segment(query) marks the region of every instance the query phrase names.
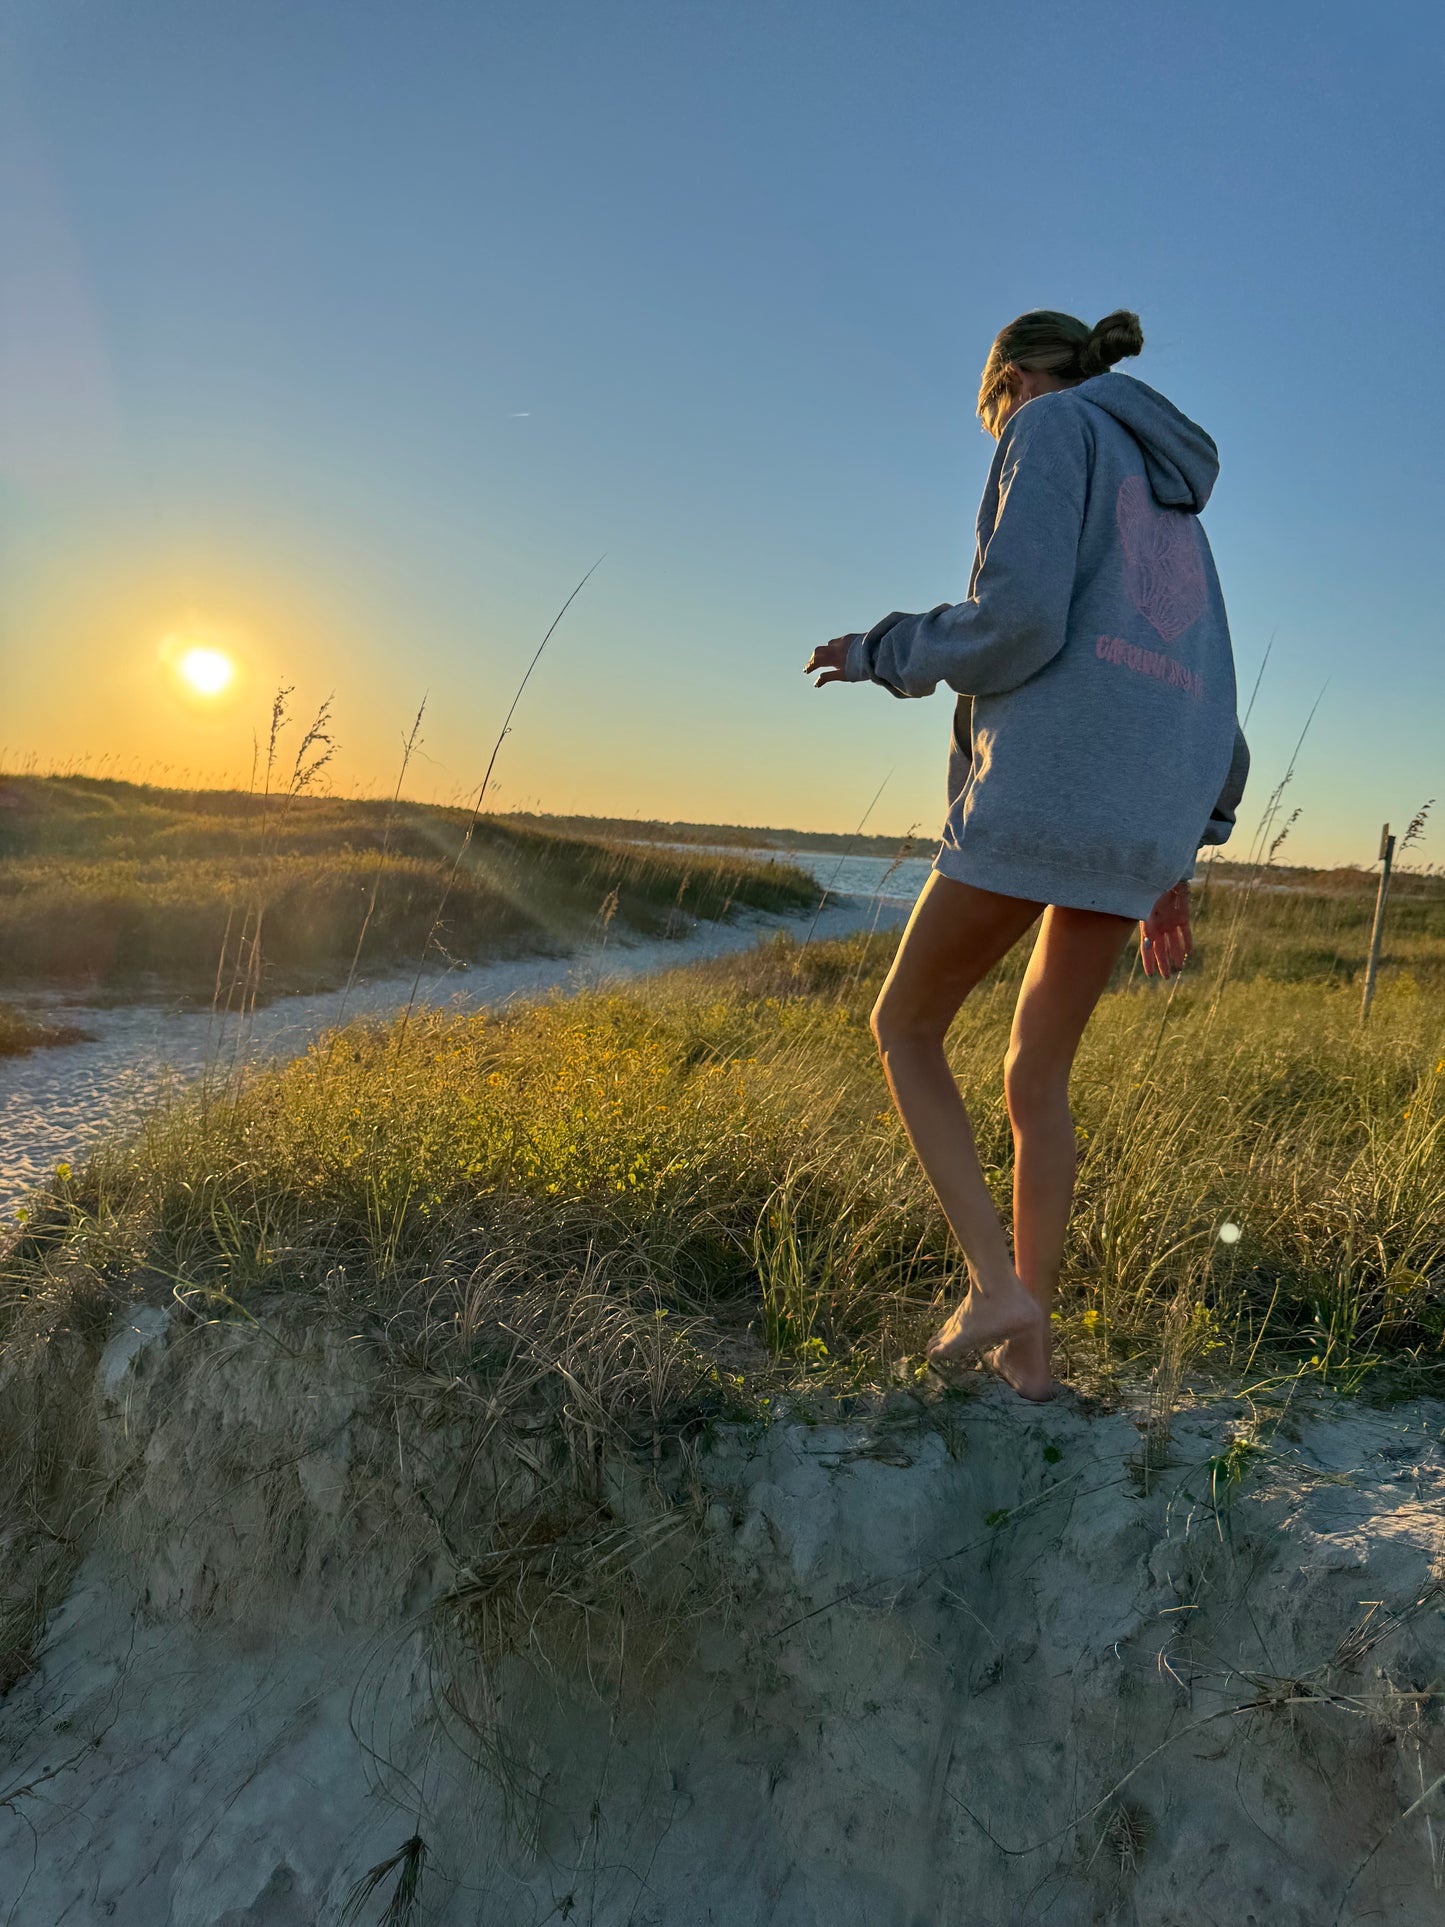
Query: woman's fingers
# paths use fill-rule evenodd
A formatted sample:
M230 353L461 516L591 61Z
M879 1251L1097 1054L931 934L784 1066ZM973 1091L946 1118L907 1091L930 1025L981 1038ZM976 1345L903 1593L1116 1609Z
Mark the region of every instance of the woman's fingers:
M1187 890L1181 887L1173 920L1173 935L1177 964L1181 969L1192 953L1192 937Z
M1180 965L1192 954L1193 947L1190 913L1190 894L1187 882L1181 882L1174 890L1174 921L1180 952Z
M1170 924L1162 935L1162 943L1168 960L1169 968L1165 974L1170 974L1183 968L1191 951L1186 926Z
M820 671L825 672L814 686L822 687L824 682L846 680L845 670L848 647L852 639L851 634L835 638L814 648L805 667L805 673L816 676Z
M1145 974L1167 979L1184 967L1193 950L1188 885L1182 882L1162 895L1147 918L1141 922L1141 956Z
M1143 928L1141 943L1141 955L1145 973L1166 979L1182 968L1190 953L1183 933L1179 927L1161 919L1151 918Z

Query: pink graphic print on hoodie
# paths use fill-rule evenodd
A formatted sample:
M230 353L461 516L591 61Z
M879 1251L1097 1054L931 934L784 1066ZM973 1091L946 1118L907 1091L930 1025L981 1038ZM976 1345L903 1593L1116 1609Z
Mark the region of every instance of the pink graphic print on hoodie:
M1126 588L1132 602L1164 641L1171 644L1201 616L1207 603L1207 581L1193 514L1157 506L1147 481L1140 475L1128 475L1118 484L1116 518L1124 554Z

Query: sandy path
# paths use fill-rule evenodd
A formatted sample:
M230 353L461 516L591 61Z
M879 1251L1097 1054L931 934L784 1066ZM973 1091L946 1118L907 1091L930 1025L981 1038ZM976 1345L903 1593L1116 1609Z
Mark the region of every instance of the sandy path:
M140 1003L113 1008L67 1008L66 1018L92 1034L94 1040L0 1060L0 1217L8 1217L60 1161L77 1161L97 1140L136 1121L161 1095L200 1073L210 1061L230 1061L237 1045L233 1030L220 1035L208 1012ZM697 921L680 940L639 940L613 930L608 941L562 957L534 956L430 973L423 979L419 1002L468 1010L501 1008L510 1002L597 986L751 948L781 929L806 936L813 918L745 911L726 923ZM247 1055L256 1061L296 1056L338 1018L341 994L284 997L256 1013L244 1042ZM835 938L872 925L889 928L904 920L906 905L860 897L830 899L817 918L813 941ZM415 973L405 972L356 985L346 1004L346 1016L392 1013L406 1006Z

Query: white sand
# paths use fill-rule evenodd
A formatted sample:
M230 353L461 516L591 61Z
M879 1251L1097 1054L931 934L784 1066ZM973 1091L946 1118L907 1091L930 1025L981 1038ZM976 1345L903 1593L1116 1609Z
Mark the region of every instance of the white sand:
M719 1430L697 1460L707 1555L684 1533L638 1568L659 1595L687 1568L705 1605L643 1687L644 1633L622 1685L543 1651L496 1667L468 1690L496 1693L510 1801L451 1746L423 1639L429 1604L459 1576L417 1498L441 1504L470 1435L398 1428L379 1408L369 1348L341 1333L281 1344L232 1325L171 1334L159 1308L121 1319L93 1382L104 1453L121 1493L45 1637L43 1664L0 1705L0 1919L10 1927L332 1927L359 1879L418 1832L429 1849L417 1921L444 1927L695 1927L1020 1927L1328 1927L1335 1922L1439 1923L1445 1808L1432 1785L1445 1769L1439 1690L1445 1670L1445 1619L1431 1581L1442 1551L1442 1407L1315 1409L1280 1431L1215 1511L1207 1466L1227 1435L1222 1412L1177 1419L1170 1460L1144 1487L1131 1417L1087 1415L1073 1399L1029 1409L992 1384L849 1424ZM643 1526L660 1515L647 1453L609 1474L614 1513ZM356 1918L377 1923L393 1888L390 1875Z

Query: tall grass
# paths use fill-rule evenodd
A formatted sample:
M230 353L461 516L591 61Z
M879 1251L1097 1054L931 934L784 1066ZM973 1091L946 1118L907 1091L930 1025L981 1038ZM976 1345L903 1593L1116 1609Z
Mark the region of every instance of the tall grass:
M358 804L310 795L294 784L266 800L246 792L172 793L94 779L10 779L0 830L0 983L51 984L119 995L152 988L245 1003L279 990L345 983L360 969L401 968L429 949L441 960L473 961L522 949L564 950L590 931L609 893L623 921L648 934L682 930L691 917L723 917L735 906L774 910L809 908L818 896L812 881L791 866L743 857L564 836L458 810L384 802Z
M1249 981L1262 976L1273 980L1357 985L1366 963L1374 907L1375 879L1365 872L1246 872L1242 866L1218 866L1210 871L1195 900L1195 923L1204 965L1214 982ZM1409 974L1423 989L1445 987L1445 878L1406 871L1393 880L1381 964L1384 975Z
M883 1091L866 1022L893 940L862 938L806 948L788 940L623 992L547 1003L500 1019L418 1012L404 1037L393 1024L355 1023L291 1065L250 1078L226 1106L172 1108L128 1143L111 1147L41 1206L10 1266L12 1289L64 1252L86 1263L93 1243L242 1304L275 1289L317 1291L340 1268L381 1305L499 1254L535 1280L588 1279L701 1323L717 1360L746 1359L771 1382L887 1385L958 1285L956 1254ZM1082 1165L1058 1323L1066 1371L1119 1386L1150 1371L1184 1294L1189 1356L1216 1382L1264 1383L1291 1373L1338 1386L1436 1384L1445 1329L1445 1015L1412 975L1386 982L1368 1035L1334 974L1299 980L1287 955L1283 974L1149 986L1124 967L1084 1039L1073 1086ZM1010 960L967 1005L950 1041L990 1181L1006 1199L1012 1152L999 1075L1021 958Z

